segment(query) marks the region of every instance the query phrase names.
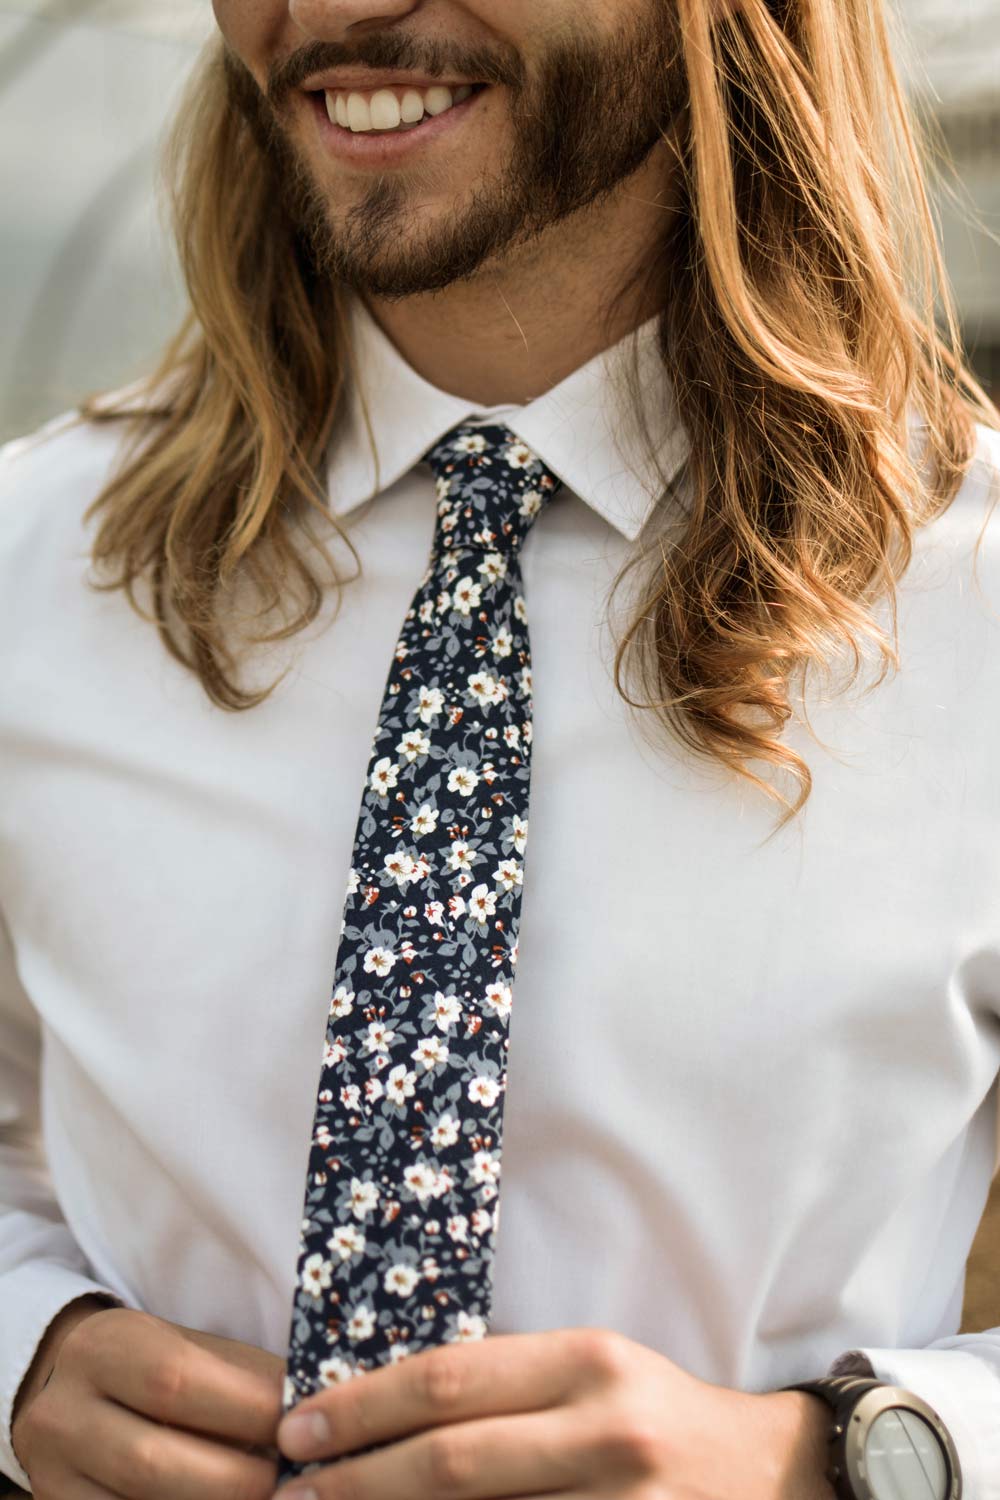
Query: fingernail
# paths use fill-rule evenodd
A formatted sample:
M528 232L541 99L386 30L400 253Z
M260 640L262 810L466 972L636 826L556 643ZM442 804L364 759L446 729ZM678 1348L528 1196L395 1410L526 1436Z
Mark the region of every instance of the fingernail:
M290 1485L281 1487L277 1492L273 1500L319 1500L316 1490L310 1486L300 1487Z
M331 1435L329 1425L322 1413L313 1412L288 1416L280 1426L278 1436L280 1449L290 1458L306 1458L321 1451L323 1445L329 1442ZM304 1492L297 1492L290 1500L311 1500Z

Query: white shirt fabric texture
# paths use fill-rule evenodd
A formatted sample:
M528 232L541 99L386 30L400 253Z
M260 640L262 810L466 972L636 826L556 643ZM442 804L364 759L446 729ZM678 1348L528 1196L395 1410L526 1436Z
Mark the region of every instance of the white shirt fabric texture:
M981 426L977 458L951 508L920 533L899 594L901 670L868 694L817 686L807 704L816 739L794 722L785 734L815 776L806 810L771 839L777 808L754 788L650 733L613 687L614 628L629 615L627 588L612 609L608 589L663 493L638 443L622 378L629 337L526 405L480 408L421 379L358 303L352 319L361 376L329 450L329 503L358 550L361 572L304 633L256 652L244 681L263 685L291 669L271 698L243 713L218 709L118 591L90 590L88 507L110 473L123 427L75 425L70 412L0 450L0 902L6 946L0 969L0 1472L28 1487L8 1439L13 1398L51 1319L73 1299L92 1290L185 1325L286 1354L305 1179L346 879L373 734L397 636L430 554L437 493L423 453L461 419L505 421L564 482L528 535L521 558L533 654L534 708L530 818L510 1052L492 1332L508 1333L584 1325L614 1328L714 1384L760 1392L856 1365L924 1396L954 1433L969 1500L1000 1500L1000 1328L959 1335L965 1264L997 1163L1000 1044L1000 514L986 529L975 581L972 556L1000 468L1000 439ZM678 474L688 451L649 321L634 341L664 474ZM357 568L342 542L335 554L345 575Z

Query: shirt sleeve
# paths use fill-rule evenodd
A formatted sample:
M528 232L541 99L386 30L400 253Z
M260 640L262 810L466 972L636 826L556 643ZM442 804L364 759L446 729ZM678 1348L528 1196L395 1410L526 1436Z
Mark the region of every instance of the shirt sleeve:
M866 1374L913 1392L928 1403L939 1415L951 1434L963 1472L963 1500L1000 1500L1000 1327L944 1337L921 1349L854 1349L839 1356L826 1372L831 1375Z
M8 929L0 912L0 1472L26 1490L31 1488L29 1477L14 1456L10 1433L14 1400L48 1326L64 1307L86 1294L104 1294L118 1306L128 1305L115 1292L92 1279L88 1263L62 1216L45 1163L40 1132L39 1070L41 1047L39 1019L19 979Z

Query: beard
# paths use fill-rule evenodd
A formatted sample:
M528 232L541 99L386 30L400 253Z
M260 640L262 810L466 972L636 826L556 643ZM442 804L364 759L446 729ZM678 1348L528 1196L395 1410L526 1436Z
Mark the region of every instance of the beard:
M230 105L244 117L261 152L271 184L315 273L364 294L390 301L441 290L499 262L551 226L613 194L638 169L661 142L687 98L674 5L654 0L611 35L577 29L550 44L530 80L515 49L464 51L434 43L421 43L392 29L362 37L351 47L314 42L291 58L265 93L228 45L222 57ZM338 212L297 144L283 108L294 87L312 74L352 62L378 69L417 69L429 76L457 75L508 88L512 151L431 220L420 212L421 201L444 187L432 164L376 174L347 212Z

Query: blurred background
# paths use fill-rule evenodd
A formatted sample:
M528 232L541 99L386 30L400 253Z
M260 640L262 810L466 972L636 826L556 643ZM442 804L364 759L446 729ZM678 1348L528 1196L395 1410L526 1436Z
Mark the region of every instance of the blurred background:
M177 321L183 304L181 285L155 194L158 143L198 46L214 28L210 0L0 0L0 329L0 443L71 407L84 393L126 383L140 374ZM1000 239L1000 0L894 0L905 36L898 57L908 89L934 111L956 165L958 200ZM977 371L997 400L1000 395L1000 245L966 221L947 194L936 193L946 262L956 289L966 342Z

